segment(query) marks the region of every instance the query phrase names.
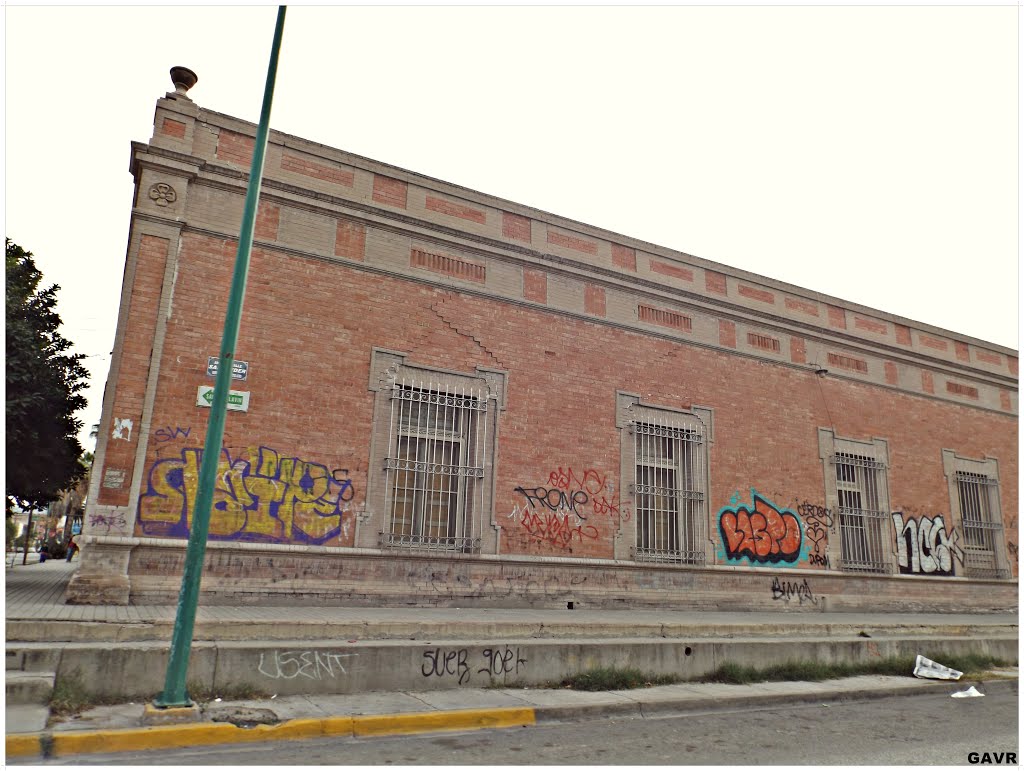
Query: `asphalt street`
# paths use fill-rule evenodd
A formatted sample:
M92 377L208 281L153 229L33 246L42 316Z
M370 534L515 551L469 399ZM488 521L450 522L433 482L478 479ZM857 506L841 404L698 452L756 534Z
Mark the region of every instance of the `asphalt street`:
M341 738L105 755L72 756L40 762L45 765L427 765L728 765L969 765L969 753L1018 753L1018 692L1007 688L980 698L956 699L937 693L866 700L697 712L662 718L615 718L497 730L439 733L368 739Z

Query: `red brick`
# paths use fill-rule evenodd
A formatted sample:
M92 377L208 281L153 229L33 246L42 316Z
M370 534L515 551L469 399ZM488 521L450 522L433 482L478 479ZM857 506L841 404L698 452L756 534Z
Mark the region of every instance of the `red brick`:
M724 319L719 319L719 341L720 345L732 348L737 348L736 327L735 323Z
M926 393L934 394L934 381L932 373L926 370L921 370L922 388Z
M281 169L313 178L348 187L354 187L354 172L351 170L318 162L292 154L286 152L282 154Z
M893 362L887 361L885 364L885 376L887 384L898 385L899 380L898 373L898 366Z
M529 244L532 240L531 227L531 222L530 218L502 211L502 235L506 238L522 241Z
M603 317L606 315L606 302L605 291L603 288L594 286L588 284L585 286L584 307L586 313Z
M219 134L216 155L218 159L246 167L251 167L255 141L252 137L222 129Z
M714 271L706 270L705 275L706 291L723 295L727 295L727 281L725 275Z
M336 229L335 255L360 261L364 261L365 247L365 227L361 224L346 220L339 220Z
M689 269L676 265L651 259L650 264L650 268L652 272L673 277L684 281L693 282L693 272Z
M1003 362L1000 354L991 352L981 349L975 349L975 354L978 361L996 365L1002 365Z
M846 315L845 310L834 306L828 305L828 315L830 327L845 329L847 328Z
M793 363L804 364L806 363L806 344L804 338L791 337L790 345L791 353L791 360Z
M542 271L537 271L529 269L523 269L523 295L524 299L546 304L547 300L547 274Z
M181 139L184 139L186 131L186 124L168 117L165 117L161 125L161 133Z
M481 224L486 224L486 212L461 204L428 195L426 198L425 208L429 210L438 212L446 215L471 221Z
M886 335L888 331L887 324L877 320L857 315L854 316L854 323L856 328L865 330L880 335Z
M1007 356L1007 362L1008 368L1012 375L1017 376L1018 374L1018 358L1014 356Z
M944 351L948 350L948 342L942 339L922 334L919 334L918 338L919 342L922 346L938 350Z
M261 200L258 205L257 216L254 233L254 237L261 240L269 240L276 241L278 238L280 218L280 209L277 205L271 204Z
M408 184L403 181L375 174L373 181L373 191L372 196L374 201L402 209L407 209Z
M145 234L140 237L134 277L128 309L129 313L121 353L119 377L114 388L112 418L131 420L133 425L129 440L108 438L103 470L126 469L125 483L119 490L100 486L98 502L105 505L126 505L132 481L131 477L141 429L142 407L151 363L150 359L170 242L166 239ZM100 426L100 431L113 432L113 424Z
M817 304L807 301L789 297L785 297L785 305L787 309L792 310L814 316L819 316L819 310Z
M768 291L740 284L738 291L740 295L752 299L765 303L774 304L775 300L774 294Z
M1012 411L1012 404L1010 394L1005 389L1000 389L1000 403L1002 409L1008 412Z
M897 343L908 346L912 345L912 339L910 329L904 325L899 324L895 324L895 334Z
M613 243L612 245L612 259L613 265L635 272L637 268L636 263L636 254L634 249Z
M893 510L912 505L923 511L949 511L948 489L942 472L941 449L949 446L965 457L1016 457L1016 417L843 378L820 380L803 372L736 355L730 351L693 346L649 334L553 313L547 309L435 288L395 276L362 272L344 263L305 259L269 248L254 249L250 283L273 291L254 291L247 297L238 349L250 365L251 412L228 414L225 445L240 457L249 446L266 446L333 468L349 468L356 493L353 508L365 504L367 451L374 408L366 390L372 347L406 352L416 365L465 372L484 367L510 370L507 409L499 414L498 466L494 483L494 517L502 527L502 549L505 554L612 559L617 523L605 515L592 517L597 536L556 549L528 537L521 523L506 517L518 500L516 486L548 486L549 474L557 468L594 469L616 485L624 484L613 404L616 389L641 393L645 402L682 410L697 402L715 409L716 440L710 451L709 536L717 540L716 515L734 492L755 486L781 503L822 500L824 483L814 428L833 424L838 436L887 439L892 457L888 480ZM182 447L200 443L208 413L194 406L197 382L204 382L206 355L214 355L207 330L222 325L234 243L185 230L175 293L176 307L188 308L187 322L177 313L168 326L152 426L188 426L199 442L150 442L144 462L147 475L156 459L177 457ZM164 268L148 261L137 274L138 296L152 298L131 308L128 321L135 358L122 360L114 415L141 415L153 323ZM1000 489L1005 511L1017 511L1016 475L1008 471ZM127 468L126 491L131 483L135 443L108 468ZM806 342L792 336L789 351L794 363L804 363ZM145 241L146 261L165 252L168 245ZM612 368L598 365L597 355L623 351ZM538 442L536 426L557 425L561 430ZM341 358L317 356L316 351L331 350L343 340ZM682 313L646 306L654 311L689 321ZM351 535L328 545L351 546ZM644 324L658 323L646 310Z
M596 255L598 248L596 243L592 241L553 230L549 228L547 232L547 242L553 244L592 255Z

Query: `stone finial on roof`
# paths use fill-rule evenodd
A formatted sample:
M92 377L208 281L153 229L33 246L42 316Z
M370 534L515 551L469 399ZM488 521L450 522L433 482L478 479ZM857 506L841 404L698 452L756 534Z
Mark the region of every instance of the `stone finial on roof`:
M170 69L170 75L177 94L181 96L187 96L187 91L193 87L198 81L198 76L191 70L185 67L179 66L175 66Z

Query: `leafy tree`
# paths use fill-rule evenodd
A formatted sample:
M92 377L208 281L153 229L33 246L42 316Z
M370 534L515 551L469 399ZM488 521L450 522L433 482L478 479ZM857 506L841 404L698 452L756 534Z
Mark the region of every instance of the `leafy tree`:
M32 254L5 238L6 252L6 506L8 514L15 503L24 508L42 508L84 475L86 468L80 461L83 450L76 436L83 423L74 417L75 412L86 406L86 399L80 392L86 387L87 371L81 364L84 355L66 353L72 344L57 332L62 322L55 309L57 285L41 290L42 273L35 265Z

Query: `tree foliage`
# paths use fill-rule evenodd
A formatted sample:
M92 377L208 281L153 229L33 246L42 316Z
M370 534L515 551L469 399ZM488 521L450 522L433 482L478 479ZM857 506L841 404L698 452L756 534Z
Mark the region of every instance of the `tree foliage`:
M58 333L61 321L55 309L57 284L41 290L42 273L35 265L32 254L5 238L6 252L6 509L14 502L23 507L43 507L85 474L85 468L80 462L83 450L76 436L83 423L73 416L88 403L80 392L86 387L88 372L80 363L84 355L66 353L72 344Z

